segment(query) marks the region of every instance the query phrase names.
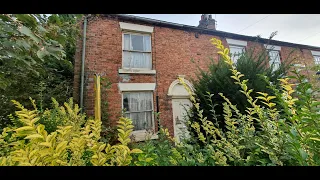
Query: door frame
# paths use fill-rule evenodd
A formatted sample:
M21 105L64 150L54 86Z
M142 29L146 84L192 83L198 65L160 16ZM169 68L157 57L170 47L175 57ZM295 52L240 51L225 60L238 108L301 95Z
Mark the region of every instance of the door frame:
M176 125L174 113L174 105L173 101L176 100L180 99L189 100L191 103L192 105L192 103L189 96L178 96L180 97L176 97L172 98L171 102L172 101L171 105L172 103L172 116L173 120L172 118L173 122L172 120L173 124L173 128L174 134L173 132L175 138L177 136L176 129Z
M190 99L190 95L188 94L178 94L174 92L174 87L177 85L182 85L179 80L180 79L177 79L173 81L169 87L167 96L171 98L171 106L172 114L171 114L173 126L173 131L174 137L176 136L175 129L175 120L173 114L173 105L172 101L175 99L188 99L191 103L192 105L192 101ZM193 95L194 93L194 88L191 82L186 79L185 80L185 75L178 75L177 78L181 78L183 79L185 84L189 87L192 93Z

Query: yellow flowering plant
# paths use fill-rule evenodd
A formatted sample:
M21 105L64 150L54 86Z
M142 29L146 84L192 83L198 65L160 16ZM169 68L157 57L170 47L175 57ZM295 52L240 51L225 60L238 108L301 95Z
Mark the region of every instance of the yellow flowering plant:
M309 165L315 165L320 163L315 156L319 146L311 145L310 141L317 144L319 133L314 133L317 129L319 118L319 110L314 112L312 117L308 116L314 121L316 125L305 133L303 131L303 119L307 116L300 116L308 112L307 108L301 109L297 109L295 102L299 100L293 96L295 91L288 78L279 79L282 87L275 92L276 96L271 96L263 92L255 92L260 95L254 98L250 95L255 91L247 86L248 80L243 78L245 75L238 71L230 57L228 49L223 46L220 40L214 38L210 41L218 48L218 52L228 66L233 75L231 77L237 85L241 88L240 92L246 96L250 106L246 108L246 114L240 113L236 106L225 96L221 93L218 94L226 101L223 105L224 116L227 132L221 130L218 125L207 120L208 118L203 116L203 110L200 109L199 103L183 80L179 79L185 86L190 95L190 99L197 111L201 123L197 122L192 122L190 127L195 129L197 139L206 145L202 148L212 153L211 157L214 161L213 165ZM283 109L277 109L276 104L279 99L277 97L281 97L280 101L284 104L286 114L285 119L278 114L284 111ZM186 158L175 149L173 149L173 157L182 160ZM267 106L265 107L258 105L258 101ZM178 165L178 161L173 158L172 162ZM271 89L275 90L275 87L269 84ZM258 127L254 126L254 123L258 123ZM208 94L208 99L213 95ZM180 144L180 146L186 146L186 144ZM305 138L308 133L309 138ZM200 130L201 126L204 132ZM312 138L310 134L314 135Z
M83 115L79 116L79 110L77 106L73 107L67 106L65 111L64 107L59 107L69 119L64 119L72 124L60 126L53 132L49 133L45 130L45 126L39 122L40 119L36 109L30 110L23 107L19 102L12 101L20 111L16 111L16 115L23 126L19 127L11 127L5 128L0 136L0 144L4 150L4 146L6 151L0 155L0 165L9 166L82 166L89 164L97 166L125 166L130 164L132 159L132 154L143 152L139 149L131 149L127 146L131 141L129 137L133 129L132 121L127 118L121 117L118 122L118 139L119 143L115 145L106 144L100 141L101 123L101 119L88 119L85 124L77 123L82 120ZM90 153L91 155L84 157ZM71 123L71 118L74 118Z

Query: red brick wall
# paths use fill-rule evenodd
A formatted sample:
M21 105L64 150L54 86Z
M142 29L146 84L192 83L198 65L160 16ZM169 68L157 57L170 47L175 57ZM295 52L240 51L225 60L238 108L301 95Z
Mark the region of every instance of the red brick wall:
M177 79L177 75L185 75L185 79L190 80L191 78L195 78L196 64L191 62L192 57L197 64L197 65L204 69L206 68L210 60L210 56L217 60L217 49L210 43L210 39L214 37L212 36L201 34L196 38L193 32L187 32L180 30L166 28L160 27L155 27L154 32L156 40L155 49L156 64L157 78L158 83L157 85L157 89L159 97L160 113L161 111L160 117L162 124L168 128L171 133L173 132L173 126L172 107L171 100L169 96L167 96L169 87L172 82Z
M209 42L214 36L203 34L199 34L198 38L195 37L195 33L187 31L155 26L152 35L152 57L153 67L156 71L156 75L126 74L119 74L118 71L122 65L122 33L117 19L109 19L102 17L88 21L87 32L85 68L85 89L84 100L85 110L88 115L93 115L94 101L94 90L93 77L94 73L103 73L103 77L108 77L112 84L111 88L107 90L109 106L108 112L110 115L110 119L114 124L121 114L122 101L120 92L117 83L121 82L132 83L157 83L154 95L154 109L156 112L156 95L159 95L159 107L161 123L169 129L172 136L173 134L173 123L171 99L168 95L168 89L171 83L176 80L178 75L184 75L187 80L195 78L196 64L191 62L192 57L201 69L206 69L211 57L216 61L218 56L216 48ZM79 99L80 72L82 41L79 40L75 57L74 94L75 100ZM304 62L313 63L311 52L308 50L303 50ZM255 54L262 50L263 45L255 42L248 42L248 48L256 47ZM281 54L284 59L288 56L289 48L281 47ZM215 37L221 39L224 45L228 47L225 38Z

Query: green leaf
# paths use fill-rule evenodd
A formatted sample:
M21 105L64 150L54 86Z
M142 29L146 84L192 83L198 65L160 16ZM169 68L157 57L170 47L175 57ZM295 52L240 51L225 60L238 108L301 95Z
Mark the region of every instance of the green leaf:
M37 56L42 60L44 59L42 58L46 56L49 55L49 52L45 50L38 50L37 52Z
M19 28L18 27L18 31L22 33L23 34L24 34L28 36L32 39L37 43L38 43L40 42L39 38L37 38L34 34L28 27L24 26L23 26Z
M30 26L33 28L36 27L37 23L38 25L36 18L35 19L32 15L26 14L16 14L15 16L18 20L23 22L23 24Z
M139 149L133 149L132 148L131 153L143 153L143 151Z
M38 29L42 32L47 33L48 31L40 25L38 25Z
M311 140L320 141L320 139L318 138L310 138Z
M291 128L290 132L295 138L297 135L297 131L295 129Z
M34 130L34 128L30 126L23 126L25 127L18 128L14 131L18 132L25 131L30 131Z
M61 152L62 154L63 150L65 150L67 146L68 142L69 141L62 141L62 142L58 144L55 151L60 154Z
M299 151L300 154L303 160L306 160L308 155L304 150L300 148Z
M0 19L4 21L10 21L10 18L8 16L0 14Z
M16 41L17 45L22 46L24 49L29 50L31 47L29 43L22 39L23 40L18 40Z
M44 139L42 135L38 134L34 134L30 135L24 138L25 139L35 139L39 138L40 139Z
M51 147L51 143L45 142L43 142L38 145L40 145L48 147Z

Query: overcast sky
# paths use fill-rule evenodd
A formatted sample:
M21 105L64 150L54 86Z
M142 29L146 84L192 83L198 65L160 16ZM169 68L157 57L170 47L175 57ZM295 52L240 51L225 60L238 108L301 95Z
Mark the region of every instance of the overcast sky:
M272 39L283 41L301 44L316 46L320 46L320 14L212 14L212 16L217 22L217 30L240 34L252 36L260 35L264 38L268 38L273 31L278 31L277 35ZM129 14L132 15L139 16L187 25L198 26L201 14Z

